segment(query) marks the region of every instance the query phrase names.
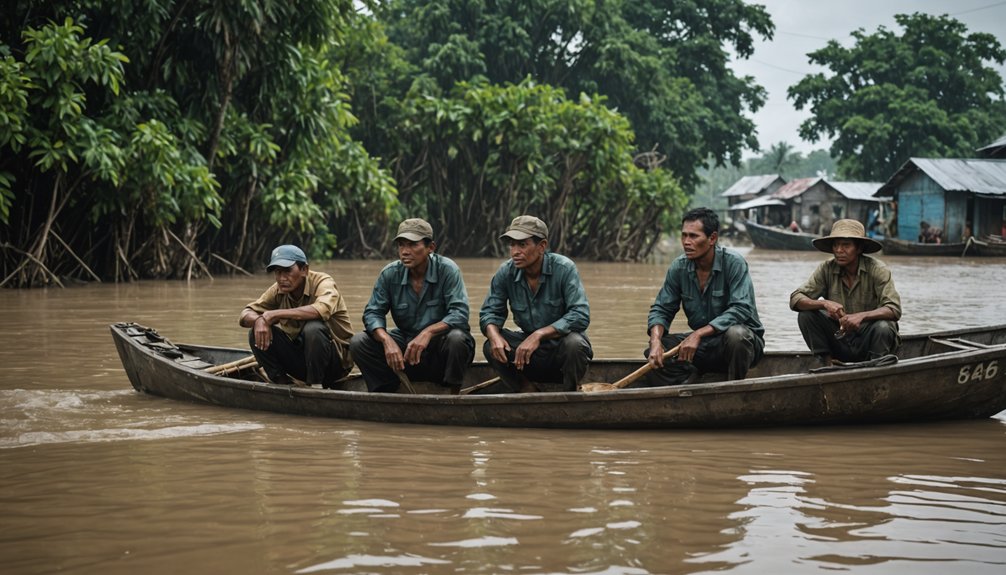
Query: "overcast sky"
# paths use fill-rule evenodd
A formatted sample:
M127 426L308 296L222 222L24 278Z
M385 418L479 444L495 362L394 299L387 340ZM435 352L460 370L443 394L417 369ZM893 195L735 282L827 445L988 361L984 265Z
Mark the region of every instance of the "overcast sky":
M823 47L829 39L835 39L848 48L853 45L850 33L861 28L868 33L875 33L880 25L899 34L901 29L894 20L894 15L919 12L936 15L947 14L961 22L972 32L986 32L994 35L1006 45L1006 1L985 0L814 0L747 0L749 4L765 5L776 27L773 40L756 43L754 55L749 60L736 62L733 66L739 76L750 75L767 90L769 95L766 105L754 117L761 147L766 150L773 144L784 141L794 146L796 150L805 153L815 149L827 148L830 142L803 142L798 135L799 124L810 115L807 110L797 111L786 97L786 89L808 74L824 70L809 64L806 54ZM1000 73L1006 77L1006 68L1000 67Z

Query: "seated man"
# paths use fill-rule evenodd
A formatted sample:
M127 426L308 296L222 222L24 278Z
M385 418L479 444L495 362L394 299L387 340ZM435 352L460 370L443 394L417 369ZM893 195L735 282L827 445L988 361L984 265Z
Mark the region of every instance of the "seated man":
M589 361L593 356L592 347L585 333L589 323L589 305L575 264L568 258L548 251L548 230L546 224L536 217L526 215L515 218L499 239L509 242L511 258L501 265L494 276L480 312L480 327L487 339L483 349L486 359L497 371L508 392L534 391L533 382L561 383L564 390L574 391L586 373ZM502 328L507 316L508 302L520 331Z
M346 305L332 277L325 273L310 271L305 254L298 246L282 245L273 250L267 270L274 274L275 283L256 300L245 307L239 319L240 326L249 328L249 342L256 359L272 383L288 385L292 383L291 376L308 384L331 388L336 381L346 376L353 365L349 352L349 339L353 333Z
M684 252L673 261L648 316L649 347L646 353L648 361L654 369L643 384L654 386L687 383L707 372L726 373L730 380L743 379L747 373L762 358L764 347L764 329L758 316L753 285L746 261L738 252L718 245L719 219L715 212L706 208L696 208L685 214L682 221L681 240ZM683 308L692 332L673 334L666 333L678 311ZM664 351L679 345L678 360L665 365Z
M356 334L350 344L353 358L360 369L370 391L391 392L398 390L400 380L395 372L403 372L410 378L442 384L457 394L462 386L466 369L474 358L475 342L470 332L468 295L459 268L452 260L437 254L431 225L422 219L407 219L401 223L395 238L399 260L388 264L379 275L363 315L364 331ZM396 326L388 331L386 320L389 310Z
M834 359L846 362L866 361L895 353L900 343L898 324L901 314L900 296L896 290L890 270L878 260L865 254L874 253L883 248L879 242L866 237L863 225L855 220L844 219L836 222L829 236L812 240L818 250L834 255L817 267L806 283L791 294L790 308L799 312L798 323L806 343L821 365L830 365Z

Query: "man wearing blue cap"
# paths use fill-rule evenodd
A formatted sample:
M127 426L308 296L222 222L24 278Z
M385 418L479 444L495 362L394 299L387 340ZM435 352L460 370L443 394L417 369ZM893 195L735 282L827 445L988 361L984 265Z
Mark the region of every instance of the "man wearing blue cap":
M399 259L385 266L379 275L363 315L364 330L353 336L350 345L352 354L371 392L392 392L398 389L400 381L396 372L405 373L409 378L438 383L447 387L455 394L460 390L466 370L473 360L475 344L469 328L469 303L461 272L455 262L436 253L432 226L423 219L413 218L402 222L394 239ZM390 311L396 327L388 330L386 318Z
M499 374L506 392L535 391L534 382L560 384L563 390L574 391L586 373L589 361L593 356L591 344L585 333L590 321L589 304L575 264L567 257L548 251L548 227L537 217L525 215L515 218L500 239L508 242L511 258L500 266L494 276L480 312L480 328L487 338L483 351L487 360ZM508 302L520 331L504 328Z
M249 342L256 359L272 383L290 385L295 379L326 388L335 388L335 382L347 375L353 364L349 351L349 342L353 332L346 305L332 277L325 273L310 271L305 253L295 245L281 245L273 250L267 270L274 274L275 283L256 300L245 307L240 317L239 324L250 329Z

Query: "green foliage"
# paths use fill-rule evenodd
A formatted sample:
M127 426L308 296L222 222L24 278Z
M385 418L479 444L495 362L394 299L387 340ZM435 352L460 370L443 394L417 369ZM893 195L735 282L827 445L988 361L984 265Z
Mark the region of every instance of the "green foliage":
M965 25L947 16L917 14L894 17L904 32L899 35L882 27L872 35L860 29L853 33L856 43L848 49L833 41L809 55L811 62L830 68L831 73L810 74L787 91L798 109L809 107L814 115L801 125L800 136L814 142L822 133L834 139L832 154L838 158L842 177L883 182L911 157L972 156L975 149L999 136L1006 121L1006 103L1002 77L991 64L1003 64L1006 52L995 37L982 33L968 34Z
M543 218L550 226L550 246L558 252L601 259L628 259L644 257L684 204L684 194L670 173L662 170L644 171L633 164L632 132L625 118L605 105L603 97L581 97L579 102L568 101L560 90L527 80L518 85L458 84L449 97L440 98L414 92L405 102L401 155L397 161L401 200L407 213L423 214L437 222L441 244L448 253L463 255L500 254L501 244L486 239L486 230L501 230L511 218L521 213L531 213Z
M440 93L449 92L456 81L474 81L483 76L494 84L517 83L529 76L538 82L563 88L569 96L598 93L630 120L639 150L658 150L667 156L668 165L688 189L696 183L696 171L709 157L714 163L739 162L744 148L757 149L753 122L744 115L763 106L766 93L749 78L737 78L727 65L732 51L741 59L752 55L754 34L771 37L773 27L765 8L735 0L706 0L702 2L666 2L658 0L531 0L520 2L487 2L483 0L392 0L378 13L393 41L403 48L406 59L424 74L424 86L436 86Z
M24 273L11 280L19 285L34 285L81 272L115 278L192 276L224 261L254 268L276 242L297 241L315 257L331 256L347 227L348 214L366 222L372 212L385 219L396 203L394 181L350 134L355 123L340 50L351 22L358 22L351 0L299 0L284 2L257 0L154 0L138 3L127 0L70 0L45 3L25 2L0 17L0 32L15 31L19 41L0 49L0 216L15 226L0 227L1 240L14 248L4 253L4 271L29 269L17 254L32 253L47 278L40 282L35 273ZM48 249L58 231L61 249ZM63 24L50 22L58 14Z

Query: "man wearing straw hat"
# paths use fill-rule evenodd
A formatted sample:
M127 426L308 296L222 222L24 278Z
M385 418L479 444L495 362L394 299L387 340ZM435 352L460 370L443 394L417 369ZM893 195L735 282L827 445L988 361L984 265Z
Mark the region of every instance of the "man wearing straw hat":
M353 336L350 346L354 360L359 367L370 391L379 392L393 392L398 390L402 373L410 378L437 383L457 394L461 388L466 370L474 358L475 343L469 325L469 301L460 269L452 260L436 253L432 226L421 218L410 218L402 222L394 239L399 259L386 265L378 276L370 299L363 313L364 330ZM390 311L395 328L387 328L387 315Z
M799 313L798 322L803 337L821 365L830 365L832 361L857 362L875 359L894 353L901 343L897 321L901 318L901 302L890 271L881 261L867 255L882 250L881 244L866 236L864 226L856 220L844 219L835 222L829 236L813 239L813 245L820 251L833 254L833 257L821 263L806 282L790 295L790 308Z
M330 274L310 270L304 252L295 245L281 245L273 250L267 270L274 275L275 283L255 301L248 304L243 310L239 320L241 326L249 328L249 340L254 356L272 383L290 385L295 378L311 385L319 385L326 388L334 387L336 381L348 374L353 364L349 351L349 341L353 333L346 304Z
M574 262L567 257L548 251L548 228L542 220L529 214L515 217L500 239L508 243L511 257L500 266L491 281L490 287L480 311L480 328L487 339L483 349L484 355L500 376L504 391L514 392L533 391L538 389L534 382L559 384L563 390L574 391L584 376L593 355L591 344L585 333L590 321L590 311L584 288ZM508 302L519 330L504 329Z

